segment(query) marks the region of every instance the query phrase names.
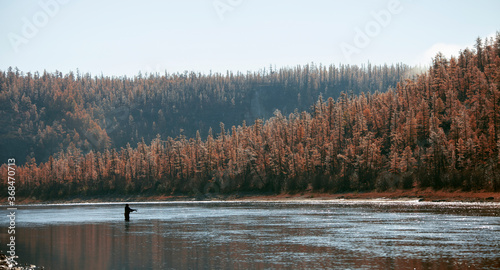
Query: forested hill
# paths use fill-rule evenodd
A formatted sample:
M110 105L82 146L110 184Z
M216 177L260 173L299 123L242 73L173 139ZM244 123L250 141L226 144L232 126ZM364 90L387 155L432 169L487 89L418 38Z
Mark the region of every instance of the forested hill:
M228 126L222 124L205 138L198 136L188 139L182 136L176 139L157 137L150 143L141 142L119 149L84 152L74 146L43 163L30 162L16 170L16 191L19 196L34 196L38 198L60 198L70 195L140 194L192 194L209 190L218 190L222 192L255 191L294 192L309 189L326 192L358 191L421 187L500 191L500 33L495 39L484 42L478 39L474 50L465 49L458 56L448 59L438 53L427 72L398 84L395 89L382 93L351 95L343 94L337 99L318 99L311 110L284 115L278 111L267 121L257 120L251 125ZM7 165L0 168L1 185L6 185ZM87 119L94 119L97 114L90 107ZM147 95L142 97L145 102L160 98ZM79 103L75 101L73 111L81 112ZM76 80L60 78L60 82ZM101 97L96 100L112 100L116 97L106 99ZM278 75L271 73L268 78Z
M383 92L414 73L407 65L369 66L326 66L306 65L293 68L269 69L254 73L200 74L193 73L141 75L131 78L92 77L88 74L34 73L23 73L13 68L0 73L0 123L2 127L0 134L0 161L14 156L21 165L27 156L34 158L39 162L46 162L49 157L71 147L77 147L82 153L124 147L129 143L134 146L143 139L148 143L159 134L162 138L183 136L194 138L198 130L205 139L210 128L218 129L221 122L228 126L239 125L244 121L252 124L256 118L268 119L276 109L286 114L299 110L308 110L319 96L338 98L341 91L351 94Z

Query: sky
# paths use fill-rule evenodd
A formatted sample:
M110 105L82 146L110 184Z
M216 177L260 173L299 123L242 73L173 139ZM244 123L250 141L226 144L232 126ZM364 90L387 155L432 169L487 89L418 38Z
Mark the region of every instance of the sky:
M134 76L140 73L172 73L190 71L205 73L230 71L237 72L258 71L271 66L279 68L314 63L319 65L404 63L411 65L429 65L433 56L439 51L448 56L457 54L459 50L472 47L477 37L494 36L500 29L500 0L465 1L407 0L360 0L356 1L322 0L150 0L139 1L119 0L38 0L34 1L2 0L0 4L0 71L14 66L24 72L47 71L76 72L110 76Z

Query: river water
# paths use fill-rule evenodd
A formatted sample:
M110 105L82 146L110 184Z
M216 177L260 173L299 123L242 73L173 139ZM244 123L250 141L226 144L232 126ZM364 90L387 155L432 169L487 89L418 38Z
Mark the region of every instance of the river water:
M131 207L139 210L132 213L130 222L124 222L123 211L124 205L115 203L24 206L18 207L16 223L16 251L19 261L57 270L84 269L311 269L500 269L500 203L463 203L399 202L378 200L372 201L314 201L292 202L201 202L131 203ZM0 221L1 250L5 253L8 236L7 229L9 220L4 214ZM3 206L2 213L8 213Z

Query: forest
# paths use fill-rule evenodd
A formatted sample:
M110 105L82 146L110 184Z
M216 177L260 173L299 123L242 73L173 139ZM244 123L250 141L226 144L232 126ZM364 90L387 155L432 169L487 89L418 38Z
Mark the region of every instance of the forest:
M21 143L28 147L26 161L16 169L16 187L19 196L43 199L76 196L120 194L192 194L215 191L223 193L246 192L297 192L307 190L336 193L341 192L420 188L500 191L500 33L493 39L477 39L474 48L461 51L456 57L447 58L438 53L426 71L419 73L404 65L373 67L339 66L309 66L263 71L259 73L215 75L187 74L137 76L133 79L83 76L76 74L23 74L16 70L0 73L0 105L10 110L2 110L2 149L20 149ZM1 184L6 188L7 167L4 163L0 169ZM192 123L198 113L205 118ZM266 110L274 110L268 118ZM182 123L191 122L185 129Z
M338 98L342 90L352 95L367 92L385 91L390 87L394 87L402 79L413 75L414 70L405 65L381 66L317 66L312 64L293 68L269 69L247 74L211 74L207 75L191 73L175 74L140 74L134 78L96 77L71 73L64 75L60 72L39 74L23 73L16 69L0 72L0 122L3 128L0 132L0 161L13 157L21 164L34 157L38 162L47 162L50 156L69 148L71 143L86 153L124 147L129 143L134 146L143 139L149 143L159 134L162 138L185 136L194 139L198 130L205 139L210 128L218 129L220 121L229 126L241 124L243 120L252 124L257 118L269 119L276 108L285 114L309 109L319 96Z

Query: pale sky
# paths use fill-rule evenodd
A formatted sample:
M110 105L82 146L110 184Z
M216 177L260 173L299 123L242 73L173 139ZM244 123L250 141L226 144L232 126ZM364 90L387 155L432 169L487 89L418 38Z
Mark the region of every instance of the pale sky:
M436 52L440 50L449 55L474 44L476 38L490 36L500 29L500 0L465 1L407 0L379 0L347 1L325 0L188 0L141 1L117 0L38 0L34 1L0 0L0 70L6 70L9 66L16 67L25 72L44 71L53 72L57 70L65 73L79 69L81 73L89 72L93 75L134 76L140 72L182 72L186 70L205 73L231 71L254 71L271 66L279 67L302 65L313 62L317 64L365 64L369 61L373 64L406 63L412 65L428 65Z

